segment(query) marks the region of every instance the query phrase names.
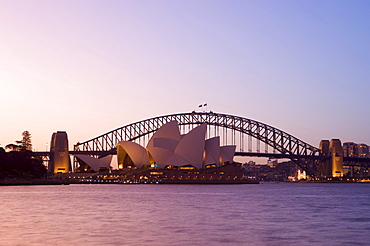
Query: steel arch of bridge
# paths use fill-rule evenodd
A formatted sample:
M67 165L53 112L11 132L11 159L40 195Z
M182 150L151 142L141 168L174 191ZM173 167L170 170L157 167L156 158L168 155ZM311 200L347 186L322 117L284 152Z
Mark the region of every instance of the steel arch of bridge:
M285 155L311 174L315 173L315 168L312 162L312 157L318 156L320 152L319 149L281 130L260 122L242 117L232 115L210 112L193 112L189 113L181 113L155 117L126 125L84 142L75 144L74 151L110 151L115 148L118 142L123 141L133 141L149 134L153 133L164 124L176 120L181 125L195 125L204 124L228 129L245 134L262 142L271 147L273 150Z

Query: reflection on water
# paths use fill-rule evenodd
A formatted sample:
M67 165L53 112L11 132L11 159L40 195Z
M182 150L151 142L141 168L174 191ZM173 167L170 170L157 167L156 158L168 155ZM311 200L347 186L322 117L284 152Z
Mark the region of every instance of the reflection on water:
M1 245L275 245L368 245L370 226L370 184L311 184L266 183L257 185L82 185L56 186L28 186L0 187L1 208L0 213L0 231Z

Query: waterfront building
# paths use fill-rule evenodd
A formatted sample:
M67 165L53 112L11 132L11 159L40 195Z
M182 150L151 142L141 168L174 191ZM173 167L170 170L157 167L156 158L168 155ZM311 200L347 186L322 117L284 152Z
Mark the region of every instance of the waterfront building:
M272 167L270 168L275 168L276 167L278 163L277 159L268 159L267 162L267 166Z
M344 143L343 144L343 156L346 157L357 157L357 144L353 142L346 142Z
M303 171L300 169L298 169L297 174L297 178L298 182L300 180L305 180L307 179L307 175L305 171Z
M369 156L369 146L365 144L361 143L362 144L357 144L353 142L346 142L344 143L343 144L343 156L346 157L351 157L368 158Z
M369 156L369 149L368 145L364 144L357 144L357 157L364 158L368 158Z

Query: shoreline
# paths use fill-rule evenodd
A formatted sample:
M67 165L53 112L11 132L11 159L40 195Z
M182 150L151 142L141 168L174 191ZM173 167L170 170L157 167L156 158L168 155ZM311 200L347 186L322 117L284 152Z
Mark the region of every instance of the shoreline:
M0 186L9 186L28 185L68 185L71 183L67 181L48 179L5 179L0 179Z

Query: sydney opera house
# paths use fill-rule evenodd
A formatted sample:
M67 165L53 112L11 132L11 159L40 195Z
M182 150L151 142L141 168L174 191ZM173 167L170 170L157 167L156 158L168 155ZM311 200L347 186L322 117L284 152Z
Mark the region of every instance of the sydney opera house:
M173 121L163 125L158 129L149 141L146 148L134 142L128 141L122 141L117 144L117 160L119 169L128 168L135 168L150 167L165 168L190 166L196 169L203 169L209 167L219 167L226 163L232 163L236 145L220 146L220 137L206 139L206 134L207 128L206 124L199 125L186 134L181 136L177 121ZM109 169L112 157L111 155L98 159L84 155L75 155L79 160L86 164L94 171L98 171L103 168Z
M150 140L145 148L133 142L125 141L119 142L117 146L117 155L119 167L135 166L139 168L145 165L155 166L160 168L164 168L172 166L180 167L190 165L198 169L202 169L210 165L220 166L221 163L232 162L235 151L235 146L224 146L220 147L220 138L216 137L205 140L207 127L205 124L200 125L184 135L180 135L178 124L175 120L164 125L159 129L156 132Z
M220 137L215 137L206 139L207 125L202 124L194 128L186 134L181 135L177 121L172 121L165 124L155 132L149 141L146 147L130 141L122 141L117 144L117 164L118 170L125 171L136 178L143 177L149 178L154 176L166 179L173 179L180 180L184 179L193 180L206 179L210 180L215 179L219 180L226 179L243 179L239 168L232 168L236 145L220 146ZM91 171L107 170L111 169L112 155L106 156L99 159L84 155L75 155L82 167Z

